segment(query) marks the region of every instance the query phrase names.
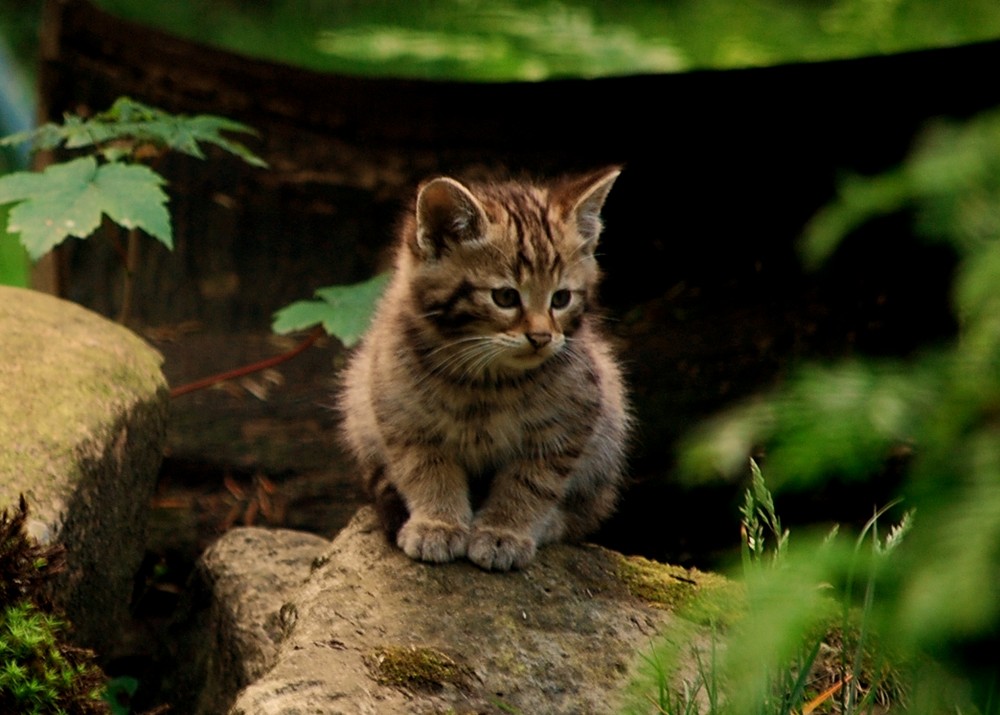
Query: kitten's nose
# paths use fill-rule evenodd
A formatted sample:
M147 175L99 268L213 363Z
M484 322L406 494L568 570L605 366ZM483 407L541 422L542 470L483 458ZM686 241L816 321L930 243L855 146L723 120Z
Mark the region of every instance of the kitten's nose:
M535 349L539 349L552 341L552 334L548 332L529 332L525 334L528 341Z

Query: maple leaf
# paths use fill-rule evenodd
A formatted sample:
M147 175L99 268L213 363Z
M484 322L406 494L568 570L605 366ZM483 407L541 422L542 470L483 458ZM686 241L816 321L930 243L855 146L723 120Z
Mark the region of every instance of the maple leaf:
M17 203L9 212L8 231L21 234L21 242L35 261L68 237L87 238L99 227L103 214L126 229L139 228L172 249L172 233L169 215L165 205L168 198L161 188L164 179L146 166L115 163L99 165L94 157L84 157L50 166L42 172L20 172L0 177L0 204Z
M317 300L297 301L274 314L273 330L280 334L305 329L321 323L326 332L337 337L345 347L350 347L357 343L366 330L377 302L384 291L390 274L379 274L373 278L357 284L332 286L316 290Z
M125 141L133 145L146 142L165 149L177 151L201 159L206 158L200 144L210 144L239 157L250 165L266 169L267 163L241 143L224 136L221 132L257 134L252 128L238 121L214 115L175 115L126 97L120 97L110 108L87 119L67 113L62 124L49 123L32 130L16 134L0 139L0 146L31 142L34 150L53 149L64 146L68 149L81 149L95 146L108 162L122 160L123 149L116 144Z

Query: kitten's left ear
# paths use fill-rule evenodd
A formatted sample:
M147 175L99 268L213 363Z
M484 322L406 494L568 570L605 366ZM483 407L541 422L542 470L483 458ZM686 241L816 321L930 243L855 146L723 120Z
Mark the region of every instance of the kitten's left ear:
M580 236L589 252L593 252L603 226L600 213L610 190L621 171L621 167L616 166L579 178L564 188L564 202L569 210L568 217L575 221Z

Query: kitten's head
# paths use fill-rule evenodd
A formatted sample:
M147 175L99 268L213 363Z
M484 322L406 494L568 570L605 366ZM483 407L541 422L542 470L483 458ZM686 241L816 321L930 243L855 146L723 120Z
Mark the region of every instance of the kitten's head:
M602 225L599 213L620 169L612 168L579 178L545 186L519 182L464 184L451 178L436 178L424 184L418 193L413 230L408 231L403 266L409 281L411 303L421 325L420 335L428 348L433 348L437 367L472 376L532 369L566 349L591 307L600 275L594 255Z

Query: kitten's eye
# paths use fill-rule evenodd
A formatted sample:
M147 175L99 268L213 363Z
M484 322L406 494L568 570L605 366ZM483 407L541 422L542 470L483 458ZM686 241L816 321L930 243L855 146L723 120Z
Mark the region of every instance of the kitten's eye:
M514 288L508 287L492 289L492 298L494 302L498 307L506 309L518 307L520 304L520 293Z
M554 309L561 309L566 307L569 305L571 298L571 291L566 289L561 289L554 292L551 298L551 307Z

